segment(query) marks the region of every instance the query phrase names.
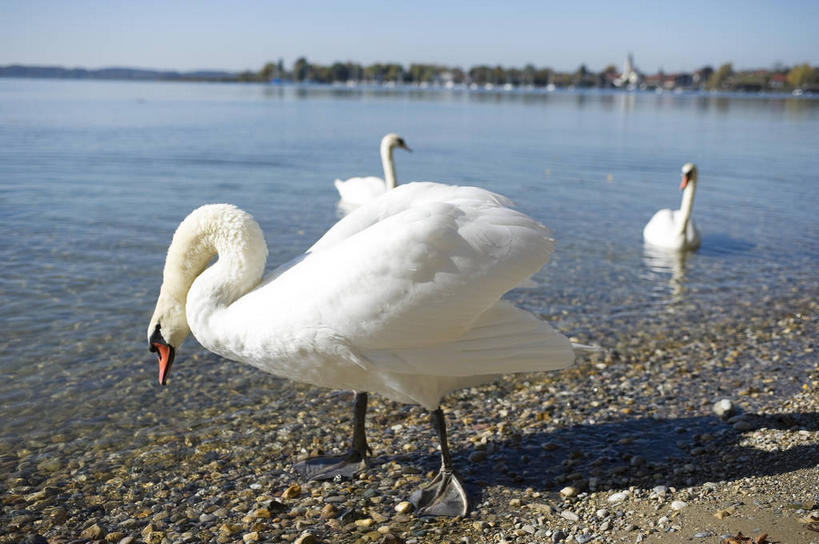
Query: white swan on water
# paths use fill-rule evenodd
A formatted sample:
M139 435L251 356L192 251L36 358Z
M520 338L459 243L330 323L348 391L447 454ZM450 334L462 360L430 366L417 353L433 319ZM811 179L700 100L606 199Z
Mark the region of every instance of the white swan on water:
M380 145L380 153L384 175L384 179L373 176L365 177L354 177L346 180L336 179L334 184L340 196L339 206L344 211L348 212L378 197L387 191L396 187L396 179L393 152L394 148L401 148L411 152L411 150L399 135L391 133L384 136Z
M419 515L464 515L468 499L452 469L440 399L452 390L487 383L501 374L561 369L574 361L573 344L545 322L499 298L545 265L554 245L547 229L531 218L510 208L508 199L479 188L415 182L393 190L342 219L299 258L262 279L267 251L261 228L248 213L228 204L205 205L192 212L178 227L168 250L158 302L147 332L151 350L158 352L160 383L165 384L176 352L189 332L208 350L232 360L244 362L276 375L324 387L356 390L351 452L346 457L309 459L293 468L316 479L353 475L367 458L367 443L364 431L367 392L376 392L400 402L420 404L430 410L441 443L442 467L434 482L411 496ZM219 258L208 267L214 254Z
M698 172L696 166L692 163L686 163L682 168L682 179L680 187L683 192L681 206L679 210L662 209L657 212L643 229L643 237L645 242L653 246L674 250L693 250L700 246L700 235L691 217L693 206L693 201L698 178Z

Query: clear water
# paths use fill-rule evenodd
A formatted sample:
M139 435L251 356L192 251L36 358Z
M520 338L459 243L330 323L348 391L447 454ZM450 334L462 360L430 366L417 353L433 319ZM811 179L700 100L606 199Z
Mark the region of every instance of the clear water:
M819 99L671 94L545 93L535 94L351 90L336 88L286 88L251 85L17 80L0 80L0 292L2 296L0 435L3 441L85 428L121 409L124 395L143 395L134 405L148 406L155 397L155 359L146 350L145 331L160 283L165 251L176 225L192 209L207 202L230 201L259 219L270 246L269 268L302 252L336 221L335 177L382 174L377 146L383 133L399 132L415 152L396 151L398 181L427 180L482 186L506 195L553 230L559 245L549 265L538 275L539 287L512 293L514 300L555 321L560 329L607 345L609 332L637 316L668 320L666 309L682 302L694 303L704 319L738 301L757 305L797 288L817 292L819 261ZM696 161L701 175L693 215L703 237L702 249L680 261L644 251L640 230L658 208L679 207L679 169L686 161ZM181 363L175 373L196 373L194 366ZM197 346L190 339L183 350L195 354Z

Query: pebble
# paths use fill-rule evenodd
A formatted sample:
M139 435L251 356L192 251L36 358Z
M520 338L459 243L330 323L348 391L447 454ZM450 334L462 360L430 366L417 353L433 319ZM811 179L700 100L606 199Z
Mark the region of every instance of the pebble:
M570 486L569 486L562 488L560 491L560 495L566 497L573 497L577 496L578 492L579 492L577 488Z
M726 420L730 418L736 414L736 409L731 400L727 399L721 399L714 404L712 408L714 413L721 419Z
M616 504L624 501L628 498L629 494L626 492L616 492L609 496L607 500L610 503Z
M395 511L402 514L412 512L414 508L413 504L408 501L402 501L397 504L394 508Z
M681 510L687 507L688 505L685 501L676 500L671 503L671 509L677 511Z
M302 490L301 486L298 484L292 484L282 492L281 497L285 499L289 499L298 497L301 494Z
M565 510L560 513L561 517L570 521L575 522L579 521L579 516L575 513L569 510Z
M85 529L80 533L80 537L82 538L95 540L104 537L104 533L102 529L96 524L94 524L89 527Z
M744 420L740 420L733 424L733 429L739 432L743 432L752 430L756 427L749 421L742 419Z
M652 491L655 495L661 498L665 498L668 492L668 487L663 485L658 485L653 488Z

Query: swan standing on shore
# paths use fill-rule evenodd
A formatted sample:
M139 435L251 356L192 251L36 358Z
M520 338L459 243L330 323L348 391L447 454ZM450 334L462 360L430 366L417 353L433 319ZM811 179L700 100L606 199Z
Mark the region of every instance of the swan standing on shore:
M682 168L682 179L680 187L683 192L681 206L679 210L662 209L657 212L643 229L643 237L646 243L655 246L673 250L693 250L700 246L700 235L691 217L698 176L697 167L692 163L686 163Z
M160 384L166 384L176 352L190 331L203 347L228 359L247 363L276 375L324 387L356 390L351 452L342 458L312 458L293 467L314 479L354 475L365 463L368 449L364 423L368 392L376 392L398 402L420 404L431 411L432 424L440 440L442 466L434 481L410 497L419 515L464 515L468 508L468 498L453 468L440 399L453 390L487 383L502 374L560 369L572 364L576 345L531 314L499 298L544 266L555 244L546 228L531 218L510 208L508 199L479 188L413 182L391 191L341 220L303 255L262 279L268 249L260 227L248 213L228 204L205 205L192 212L178 227L168 250L158 302L147 331L150 350L158 354Z
M347 180L336 179L334 183L341 199L340 206L343 210L348 212L378 197L387 191L397 186L393 156L393 151L396 147L411 152L411 150L399 135L391 133L383 137L380 146L380 153L384 175L384 179L373 176L367 177L354 177Z

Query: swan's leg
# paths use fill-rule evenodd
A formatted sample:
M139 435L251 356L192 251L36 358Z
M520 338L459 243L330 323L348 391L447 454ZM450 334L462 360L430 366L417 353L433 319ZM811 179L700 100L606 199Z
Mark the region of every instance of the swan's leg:
M353 439L351 449L347 455L339 457L316 457L307 459L294 465L294 470L312 480L326 480L338 477L350 479L358 472L366 468L368 448L365 429L365 420L368 396L366 392L356 392L354 402L353 429Z
M439 437L441 450L442 464L438 474L428 485L414 492L409 499L414 506L417 516L453 516L465 515L469 507L468 498L463 486L459 479L455 474L447 442L445 417L440 407L431 413L431 422Z

